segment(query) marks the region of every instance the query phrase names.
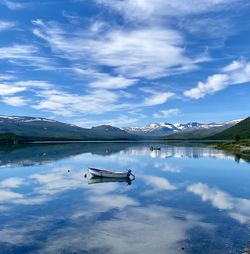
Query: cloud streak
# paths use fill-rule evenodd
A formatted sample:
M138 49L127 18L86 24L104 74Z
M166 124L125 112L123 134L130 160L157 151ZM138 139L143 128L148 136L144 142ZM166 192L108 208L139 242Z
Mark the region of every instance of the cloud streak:
M180 110L176 108L174 108L172 109L162 110L157 113L154 113L153 116L155 118L166 118L178 115L180 112Z
M19 96L13 96L11 97L3 97L2 102L11 106L18 107L26 105L29 102L23 98Z
M119 13L129 20L138 21L138 20L146 22L159 19L159 18L174 17L179 17L210 12L216 10L228 8L229 4L232 4L236 2L235 0L213 0L205 1L193 0L191 5L189 0L178 0L174 1L168 0L95 0L95 2L103 6L111 8ZM192 7L195 6L195 8Z
M35 35L44 40L50 45L52 51L64 58L74 61L83 61L88 58L88 65L97 66L107 66L113 69L116 74L120 75L124 75L129 78L141 78L152 79L164 76L168 76L179 71L189 71L195 68L197 59L193 59L186 56L185 51L182 46L184 42L182 36L177 31L165 28L155 27L150 27L146 29L139 28L137 29L124 30L113 28L106 29L97 32L90 27L84 32L80 30L76 32L72 32L69 27L63 28L60 24L53 22L46 23L41 20L34 20L33 23L36 27L33 31Z
M16 26L16 23L14 22L2 20L0 20L0 32L2 31L9 30Z
M19 2L7 0L1 0L0 4L1 4L5 6L9 9L15 11L13 10L17 10L25 8L26 4L21 3Z
M10 63L24 67L22 65L29 66L37 67L45 70L56 68L53 66L54 62L53 60L46 57L42 56L39 55L39 48L33 45L19 44L12 44L14 45L4 47L0 47L0 60L8 61Z
M52 112L56 114L61 115L67 116L82 113L87 114L91 113L92 114L98 114L112 110L112 106L118 101L119 95L113 92L106 90L95 90L85 95L80 95L72 94L64 92L57 90L51 90L47 91L43 91L38 94L39 97L43 98L38 104L33 106L36 109L44 110Z

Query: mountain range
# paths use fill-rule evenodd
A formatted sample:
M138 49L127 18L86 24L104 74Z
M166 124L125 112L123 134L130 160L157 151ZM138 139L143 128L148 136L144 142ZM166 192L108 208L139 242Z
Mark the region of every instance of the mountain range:
M151 136L159 136L174 135L173 138L176 136L176 138L183 136L187 136L192 135L193 132L198 134L199 133L203 135L201 136L204 136L217 133L233 126L241 121L241 118L240 120L236 120L221 122L215 122L206 124L202 123L195 122L183 123L175 123L175 124L164 122L166 123L154 123L146 126L138 127L127 127L122 129L128 132L128 133L136 135Z
M154 123L147 126L137 127L128 127L120 128L107 125L102 125L90 128L82 128L75 125L64 123L50 119L24 116L0 116L0 135L12 134L21 137L25 137L25 140L33 141L56 140L73 140L77 141L86 140L127 140L150 139L200 139L212 136L222 132L222 131L229 130L238 124L242 120L235 120L223 122L217 122L205 124L196 122L182 123Z
M107 125L102 125L97 127L87 128L83 128L70 124L60 122L49 119L43 118L30 117L22 116L0 116L0 134L9 133L24 137L30 140L82 140L132 140L137 138L137 137L119 128Z

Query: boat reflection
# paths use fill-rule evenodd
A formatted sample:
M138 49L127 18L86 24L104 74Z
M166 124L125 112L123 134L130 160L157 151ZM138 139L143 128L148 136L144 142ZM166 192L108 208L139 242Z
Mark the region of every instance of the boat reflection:
M90 176L92 177L88 178L88 184L93 184L104 183L108 183L113 182L111 183L118 182L125 182L129 185L131 185L133 180L135 179L119 178L114 178L104 177Z

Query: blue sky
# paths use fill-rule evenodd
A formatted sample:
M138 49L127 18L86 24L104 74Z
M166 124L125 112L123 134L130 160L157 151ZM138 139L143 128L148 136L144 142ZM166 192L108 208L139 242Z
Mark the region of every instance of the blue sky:
M0 115L23 115L44 117L88 127L103 124L111 124L115 126L132 126L143 125L155 122L187 122L191 121L208 122L243 118L250 115L250 14L250 4L248 0L132 0L70 0L18 1L0 0Z

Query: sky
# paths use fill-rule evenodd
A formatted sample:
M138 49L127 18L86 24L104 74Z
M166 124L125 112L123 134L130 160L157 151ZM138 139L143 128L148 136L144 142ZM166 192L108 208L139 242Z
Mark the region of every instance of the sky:
M250 115L250 2L246 0L78 0L66 0L20 1L0 0L0 115L9 115L44 117L85 127L108 124L120 127L131 126L140 126L158 122L183 123L193 121L205 123L245 118Z

